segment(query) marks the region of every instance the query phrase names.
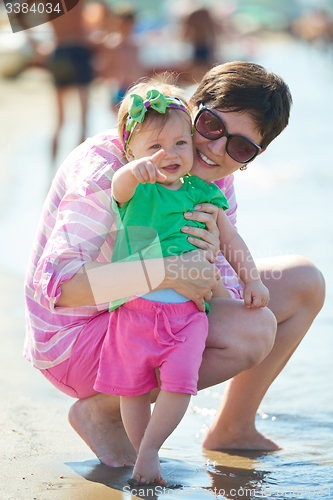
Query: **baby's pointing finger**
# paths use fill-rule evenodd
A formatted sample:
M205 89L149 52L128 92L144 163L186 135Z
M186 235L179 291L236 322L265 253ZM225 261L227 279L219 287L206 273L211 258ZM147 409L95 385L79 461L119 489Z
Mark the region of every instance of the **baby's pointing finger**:
M161 160L164 155L164 150L162 149L160 149L150 157L150 161L154 163L157 167L158 166Z
M150 157L150 161L153 166L154 166L154 176L155 180L154 183L157 179L157 181L164 182L167 178L166 176L159 171L158 166L160 166L161 159L163 158L164 154L164 150L160 148L155 154Z

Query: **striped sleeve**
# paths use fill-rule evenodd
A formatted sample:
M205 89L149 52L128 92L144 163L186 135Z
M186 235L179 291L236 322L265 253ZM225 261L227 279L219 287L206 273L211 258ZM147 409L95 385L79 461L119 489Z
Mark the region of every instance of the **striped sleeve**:
M43 219L44 223L41 231L44 235L45 242L33 276L34 296L37 303L53 311L61 293L60 285L72 278L85 263L98 260L104 243L109 234L115 219L115 215L111 208L111 183L113 172L112 166L101 155L97 155L96 150L82 158L79 154L77 158L70 156L70 170L63 176L67 164L55 179L52 191L54 197L62 191L59 200L54 200L50 196L44 210ZM64 178L66 185L62 182Z

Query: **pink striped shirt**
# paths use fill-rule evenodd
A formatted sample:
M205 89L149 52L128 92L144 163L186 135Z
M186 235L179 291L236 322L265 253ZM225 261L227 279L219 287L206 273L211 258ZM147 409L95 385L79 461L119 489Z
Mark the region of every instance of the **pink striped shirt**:
M76 339L89 319L108 308L108 303L74 308L55 306L61 294L60 285L73 277L86 262L110 262L114 246L115 224L115 215L111 208L111 185L113 173L123 165L121 159L123 152L116 130L109 130L85 141L69 155L58 171L46 199L31 254L25 282L26 308L26 334L24 354L36 368L46 369L56 365L69 358ZM230 209L226 212L234 226L236 222L236 203L233 184L233 175L216 182L228 198ZM239 286L237 276L221 255L219 265L225 284L235 297L239 297Z

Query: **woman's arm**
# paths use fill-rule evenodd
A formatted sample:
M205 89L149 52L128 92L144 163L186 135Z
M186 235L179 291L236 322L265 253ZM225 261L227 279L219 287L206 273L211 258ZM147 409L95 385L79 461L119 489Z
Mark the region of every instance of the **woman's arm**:
M164 267L162 268L165 273L155 287L147 290L147 282L145 272L140 261L113 263L98 263L90 262L83 265L77 273L69 280L65 281L60 285L61 294L55 306L64 307L76 307L106 303L119 298L147 292L153 289L172 288L196 303L199 310L204 310L204 302L211 298L212 292L221 276L220 271L213 265L220 250L219 233L216 223L218 211L216 206L209 204L202 204L200 212L198 206L192 214L184 214L185 219L193 219L206 223L206 229L198 228L184 225L182 231L190 235L198 249L180 256L174 256L163 259ZM151 268L150 272L152 276L160 276L161 266L157 264L156 260L144 261ZM126 165L116 172L114 176L123 170ZM136 285L133 282L134 276ZM195 268L196 272L191 271Z
M156 289L172 288L195 302L199 310L205 310L204 302L210 299L214 288L220 278L220 271L208 261L206 253L200 250L195 250L182 255L169 257L162 259L154 259L121 263L87 263L68 281L60 284L61 294L56 306L67 307L74 307L106 303L121 297L143 294ZM192 273L195 267L197 273Z

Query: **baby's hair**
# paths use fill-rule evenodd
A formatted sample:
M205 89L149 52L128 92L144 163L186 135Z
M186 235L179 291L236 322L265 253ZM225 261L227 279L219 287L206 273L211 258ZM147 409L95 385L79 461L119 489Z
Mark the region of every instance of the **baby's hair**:
M145 100L147 92L152 89L156 89L165 96L171 96L180 99L189 112L190 114L190 111L187 100L182 91L176 84L177 79L174 73L167 72L153 78L141 80L127 91L121 103L118 114L117 121L118 134L121 141L123 143L123 138L124 125L127 120L131 94L136 94L140 96ZM165 114L161 114L151 108L148 107L143 124L149 123L151 118L158 119L162 127L166 122L172 112L180 112L173 108L167 108ZM139 131L141 127L136 127L133 135ZM181 115L188 115L182 112Z

